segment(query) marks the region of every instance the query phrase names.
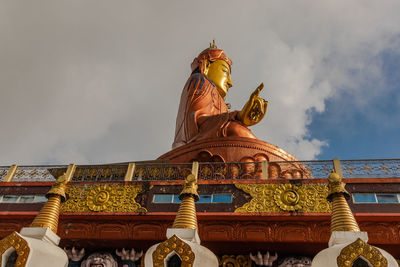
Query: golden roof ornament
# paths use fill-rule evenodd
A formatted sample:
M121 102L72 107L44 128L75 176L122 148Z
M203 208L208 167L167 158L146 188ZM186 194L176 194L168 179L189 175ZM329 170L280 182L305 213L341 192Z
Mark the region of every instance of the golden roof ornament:
M194 174L189 174L185 180L184 187L179 197L182 201L172 227L173 228L198 229L197 219L195 205L195 201L199 201L199 196L197 190L198 186L197 185L197 179Z
M350 208L347 203L346 198L348 199L350 195L345 188L345 183L342 182L342 178L335 172L333 170L328 179L329 183L328 184L329 191L327 199L332 202L331 228L331 232L340 231L361 232L358 225Z
M46 195L48 201L44 205L40 211L31 224L30 227L47 227L55 233L57 233L58 226L58 222L61 202L65 201L66 197L65 192L67 185L67 183L71 180L76 167L74 164L70 164L66 172L60 176L58 178L49 191Z

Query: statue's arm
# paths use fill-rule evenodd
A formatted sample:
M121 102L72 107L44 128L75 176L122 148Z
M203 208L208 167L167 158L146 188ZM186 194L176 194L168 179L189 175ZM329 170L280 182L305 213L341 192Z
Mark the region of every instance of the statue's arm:
M259 96L260 91L262 90L264 86L262 82L251 95L249 99L242 109L238 114L238 118L241 122L247 126L250 126L256 124L261 121L264 117L267 111L268 101L267 101L260 97Z

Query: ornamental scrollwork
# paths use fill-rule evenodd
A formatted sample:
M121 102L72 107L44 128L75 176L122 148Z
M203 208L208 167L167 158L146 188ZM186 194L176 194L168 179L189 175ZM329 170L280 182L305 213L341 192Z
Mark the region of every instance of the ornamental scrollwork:
M72 185L68 186L66 192L68 196L68 200L61 205L61 212L147 212L147 210L135 201L136 196L144 191L141 185L106 185Z
M241 255L223 255L219 260L219 266L224 267L250 267L252 266L252 262L248 255L247 256Z
M20 267L22 267L26 265L30 251L30 249L27 242L22 238L15 232L14 232L8 236L0 241L0 266L4 266L2 264L2 257L6 250L10 248L14 248L17 254L17 259L15 263L15 266Z
M251 195L252 199L241 207L237 208L234 212L241 213L266 212L277 213L290 212L329 213L331 210L331 205L326 198L328 194L328 188L326 184L305 184L297 185L286 183L284 184L235 184L236 187Z
M184 242L175 235L172 236L172 237L165 241L159 244L156 249L152 254L153 264L154 267L163 267L165 266L164 262L167 256L173 251L178 254L182 262L181 267L192 267L195 259L195 255L192 250L190 246Z
M353 265L354 261L361 256L365 259L374 267L388 267L388 262L387 260L378 249L370 245L358 238L358 239L349 245L343 248L337 258L337 262L338 266L349 267Z

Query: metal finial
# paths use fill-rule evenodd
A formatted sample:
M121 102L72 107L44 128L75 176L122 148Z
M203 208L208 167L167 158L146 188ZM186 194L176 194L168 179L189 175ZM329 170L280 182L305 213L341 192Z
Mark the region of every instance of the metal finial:
M217 46L215 44L215 40L214 38L212 43L210 43L210 48L217 48Z

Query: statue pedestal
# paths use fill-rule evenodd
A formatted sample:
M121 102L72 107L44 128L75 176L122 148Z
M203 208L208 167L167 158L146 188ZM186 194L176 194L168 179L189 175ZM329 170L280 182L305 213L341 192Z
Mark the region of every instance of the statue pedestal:
M249 161L253 159L252 161L298 161L295 157L278 147L260 140L240 137L225 137L223 138L219 138L196 141L174 149L160 156L159 159L169 160L172 163L180 163L196 161L203 162L242 162L245 160Z

